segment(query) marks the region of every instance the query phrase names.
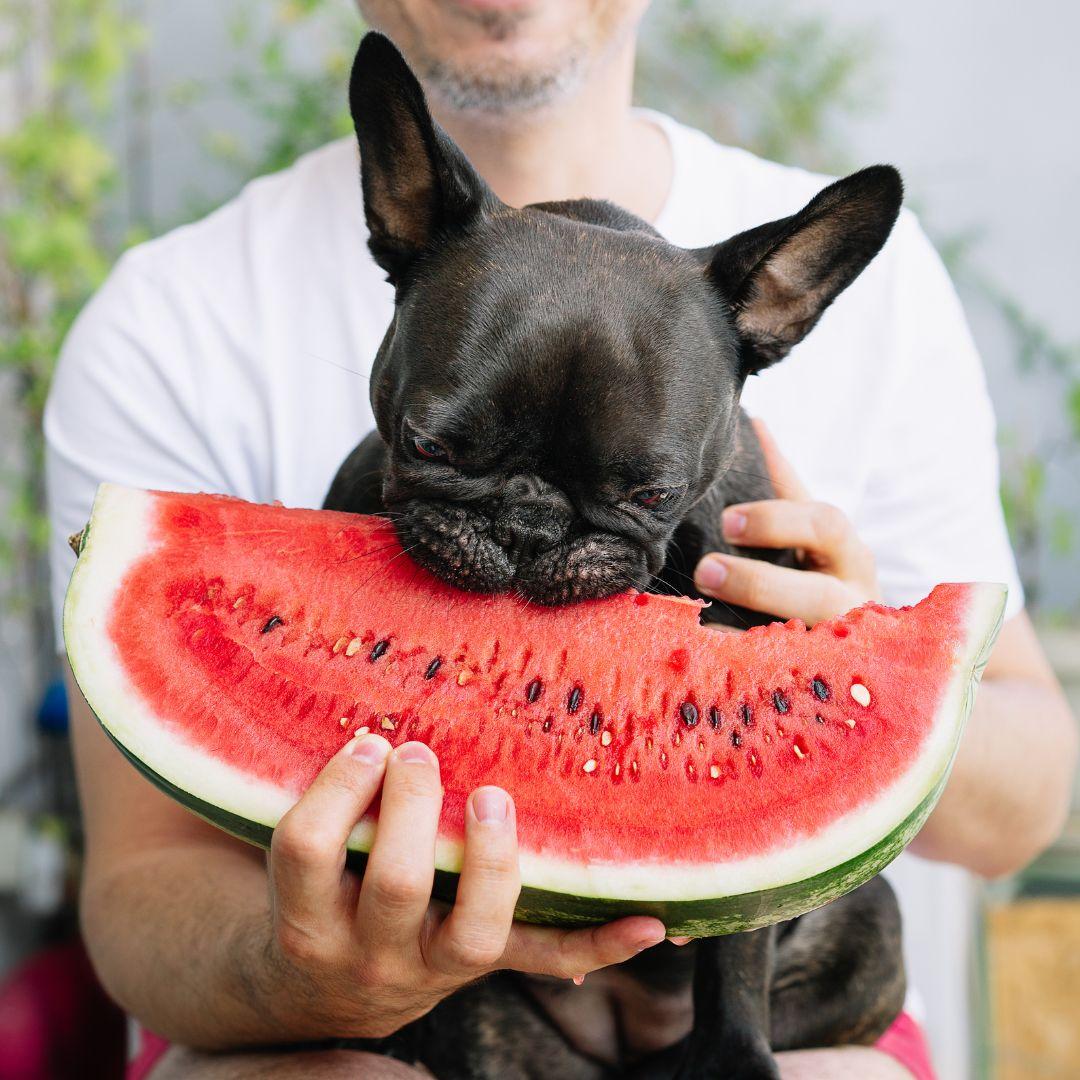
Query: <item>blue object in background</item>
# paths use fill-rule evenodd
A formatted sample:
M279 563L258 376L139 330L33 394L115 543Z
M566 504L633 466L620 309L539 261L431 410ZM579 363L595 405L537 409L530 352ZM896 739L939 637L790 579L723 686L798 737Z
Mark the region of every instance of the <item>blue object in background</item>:
M37 710L37 726L40 733L54 735L67 735L69 727L68 703L66 689L63 681L59 677L48 684Z

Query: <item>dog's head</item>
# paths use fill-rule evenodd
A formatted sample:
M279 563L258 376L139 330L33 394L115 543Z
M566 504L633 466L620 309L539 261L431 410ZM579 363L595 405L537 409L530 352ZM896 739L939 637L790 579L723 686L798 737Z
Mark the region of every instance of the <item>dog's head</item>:
M359 142L370 249L396 289L395 314L372 369L372 402L380 434L388 449L382 497L404 545L418 562L459 587L492 592L512 589L541 603L560 603L645 586L660 569L677 524L732 463L740 391L747 377L785 356L881 248L899 211L900 177L891 167L873 167L830 186L798 213L705 249L685 250L665 242L648 224L609 204L585 200L512 209L497 198L428 111L420 85L388 39L371 33L362 42L352 73L350 103Z

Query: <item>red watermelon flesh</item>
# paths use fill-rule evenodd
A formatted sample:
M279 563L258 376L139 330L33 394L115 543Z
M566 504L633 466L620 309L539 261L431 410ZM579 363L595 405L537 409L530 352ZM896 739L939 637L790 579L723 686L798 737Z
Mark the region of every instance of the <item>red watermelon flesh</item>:
M456 871L466 796L480 784L500 784L516 797L525 884L557 894L620 900L681 901L751 894L818 878L886 843L890 858L917 811L923 818L944 779L978 672L1000 617L1004 590L998 586L942 585L913 609L871 604L809 630L796 621L732 635L699 625L699 603L637 593L555 609L455 590L411 562L385 519L257 505L223 497L138 492L107 486L100 493L69 598L65 627L75 675L106 728L146 772L194 803L270 827L336 751L361 728L380 733L395 744L414 739L429 744L440 759L445 793L439 857L442 870ZM370 846L370 822L353 834L357 848ZM805 892L819 901L825 881Z

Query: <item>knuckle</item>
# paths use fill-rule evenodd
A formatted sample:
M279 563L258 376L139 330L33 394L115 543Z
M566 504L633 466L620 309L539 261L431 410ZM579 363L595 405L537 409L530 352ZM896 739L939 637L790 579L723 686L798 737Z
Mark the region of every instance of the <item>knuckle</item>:
M418 803L429 802L434 804L440 792L438 777L434 769L416 765L410 765L405 767L391 770L385 783L386 791L384 798L401 798Z
M428 891L418 874L409 867L392 865L381 867L375 871L369 871L370 883L374 904L391 913L414 906L418 901L427 898Z
M446 956L448 964L457 971L476 972L488 970L498 963L504 952L503 942L489 935L474 934L450 938L446 946Z
M497 850L470 852L464 871L472 880L489 885L498 886L516 883L519 875L517 860L509 852Z
M768 578L766 568L770 565L765 563L752 563L745 569L742 593L744 605L754 610L764 610L770 603Z
M290 865L308 866L319 862L335 854L340 845L340 839L317 826L312 826L301 828L292 823L283 823L274 832L271 848L272 858Z
M816 505L812 517L812 527L815 539L822 547L830 547L836 545L846 538L849 527L848 518L839 508L831 504L821 503Z

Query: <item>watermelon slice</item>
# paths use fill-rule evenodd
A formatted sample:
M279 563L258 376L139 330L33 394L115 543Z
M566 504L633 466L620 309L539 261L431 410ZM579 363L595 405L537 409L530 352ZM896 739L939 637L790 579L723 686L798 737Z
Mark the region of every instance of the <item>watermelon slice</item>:
M75 678L108 734L144 774L191 809L235 835L266 846L276 823L329 757L360 729L429 744L440 757L445 793L435 892L452 897L460 860L465 799L478 784L500 783L517 799L523 884L521 918L569 926L634 913L656 914L674 934L726 933L795 916L853 889L895 858L925 820L945 782L981 671L1002 617L1006 589L992 584L942 585L916 607L893 610L873 603L809 630L796 621L728 635L699 625L700 603L634 592L560 609L529 606L515 598L457 592L410 562L385 519L250 504L219 496L154 493L102 485L67 594L63 628ZM371 844L375 822L365 818L349 839L357 866Z

